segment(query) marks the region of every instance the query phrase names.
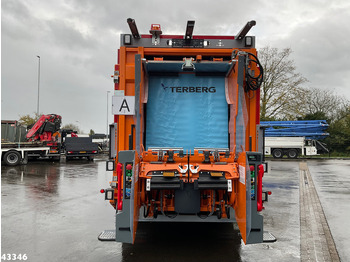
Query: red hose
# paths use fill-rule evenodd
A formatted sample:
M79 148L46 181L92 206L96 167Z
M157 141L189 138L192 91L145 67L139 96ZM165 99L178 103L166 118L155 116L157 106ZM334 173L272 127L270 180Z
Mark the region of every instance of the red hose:
M262 164L258 166L258 173L257 190L257 211L261 212L263 208L262 195L262 178L264 175L264 167Z
M117 210L122 210L122 190L121 186L122 182L122 165L123 164L119 163L117 165L117 174L118 184L117 197L118 195L117 204Z

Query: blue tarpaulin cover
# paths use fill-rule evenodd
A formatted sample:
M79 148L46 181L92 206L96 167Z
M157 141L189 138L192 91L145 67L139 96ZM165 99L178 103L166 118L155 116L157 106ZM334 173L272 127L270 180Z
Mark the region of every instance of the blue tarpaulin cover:
M181 147L185 150L192 150L196 147L217 148L228 148L228 106L225 96L225 80L224 76L198 76L189 73L176 76L149 76L148 99L147 105L146 128L146 150L150 147Z
M329 126L325 120L300 120L296 121L261 121L260 125L266 127L265 132L265 137L295 137L302 136L309 139L323 139L330 135L326 131Z

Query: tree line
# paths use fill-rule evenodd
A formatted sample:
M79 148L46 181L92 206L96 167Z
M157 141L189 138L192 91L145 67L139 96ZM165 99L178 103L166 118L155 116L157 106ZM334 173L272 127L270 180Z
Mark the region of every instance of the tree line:
M292 49L288 48L280 49L267 46L260 49L258 54L260 62L264 70L264 81L261 87L261 121L288 120L326 120L329 125L328 132L330 134L324 141L333 152L337 152L350 154L350 101L343 96L335 93L334 88L324 89L309 86L309 81L302 74L298 73L293 59L291 59Z

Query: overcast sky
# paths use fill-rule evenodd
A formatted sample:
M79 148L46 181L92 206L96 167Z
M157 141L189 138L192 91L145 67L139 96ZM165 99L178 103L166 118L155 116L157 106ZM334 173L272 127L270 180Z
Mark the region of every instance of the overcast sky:
M135 18L140 34L148 34L151 24L161 24L163 34L184 34L187 20L196 20L194 34L236 35L248 20L256 20L257 24L248 34L257 36L257 49L266 46L281 48L290 47L294 51L293 56L298 69L309 81L308 86L334 90L350 100L350 0L331 1L313 0L225 1L221 0L201 1L178 0L174 1L90 0L1 0L1 120L17 120L20 115L33 114L37 109L38 75L38 54L41 58L40 97L40 112L46 114L54 113L62 116L63 125L73 123L87 133L92 129L98 133L105 133L107 128L107 91L113 91L113 82L111 78L117 58L116 53L119 46L119 34L130 32L126 21L128 17ZM111 105L111 92L109 96L109 105ZM109 123L113 117L109 112Z

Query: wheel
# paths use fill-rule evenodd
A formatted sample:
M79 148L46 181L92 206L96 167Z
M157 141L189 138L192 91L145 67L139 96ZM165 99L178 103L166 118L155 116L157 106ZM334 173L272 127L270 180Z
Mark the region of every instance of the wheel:
M272 153L273 157L276 158L282 158L283 156L283 151L280 149L274 149Z
M222 210L221 205L219 205L218 210L216 212L217 218L220 219L222 218Z
M231 208L227 207L225 209L226 214L228 219L230 219L230 209Z
M148 205L146 206L144 206L144 215L143 213L144 218L147 218L149 214L150 210L150 206Z
M158 215L158 209L156 205L154 203L153 216L155 219L156 219Z
M92 156L88 156L87 159L89 161L93 161L94 159L94 157Z
M7 165L11 166L15 166L19 164L21 160L21 154L19 152L15 151L9 151L5 153L4 157L4 161L6 164Z
M294 159L298 157L298 151L295 149L289 149L287 154L288 158L290 158Z

